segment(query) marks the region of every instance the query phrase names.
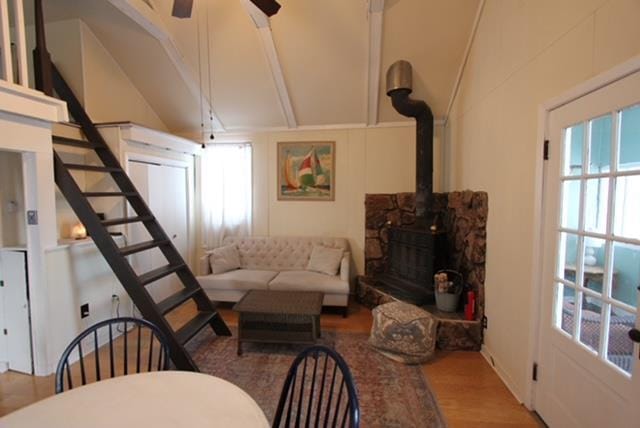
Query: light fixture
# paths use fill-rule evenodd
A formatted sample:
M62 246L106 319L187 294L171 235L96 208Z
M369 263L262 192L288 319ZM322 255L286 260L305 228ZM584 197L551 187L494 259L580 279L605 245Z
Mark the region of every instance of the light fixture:
M85 239L87 236L87 232L85 226L81 223L80 222L78 223L72 227L71 232L71 237L74 239L78 240Z
M213 117L212 79L211 60L211 49L210 45L211 33L209 15L209 7L205 5L206 23L206 30L207 38L206 42L207 58L207 73L209 100L209 119L211 132L209 138L210 140L214 140L215 137L213 133L214 124ZM198 59L199 84L200 96L200 117L201 135L204 147L205 134L204 117L204 102L203 87L202 64L202 48L200 24L200 10L198 10L197 21L197 37Z

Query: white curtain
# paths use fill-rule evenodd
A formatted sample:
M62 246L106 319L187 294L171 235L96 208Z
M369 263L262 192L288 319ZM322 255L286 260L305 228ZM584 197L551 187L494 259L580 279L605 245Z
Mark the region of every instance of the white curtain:
M249 143L237 144L209 144L204 151L202 158L202 181L201 186L203 230L203 244L208 249L219 247L226 236L246 236L251 234L252 216L252 149Z

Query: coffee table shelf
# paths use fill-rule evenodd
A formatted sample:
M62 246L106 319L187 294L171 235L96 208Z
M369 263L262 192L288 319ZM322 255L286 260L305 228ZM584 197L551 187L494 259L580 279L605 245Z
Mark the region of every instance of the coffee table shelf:
M321 334L320 323L320 317L324 295L320 292L294 291L251 290L232 308L239 314L238 327L238 355L242 355L242 343L247 342L276 343L301 343L314 344Z

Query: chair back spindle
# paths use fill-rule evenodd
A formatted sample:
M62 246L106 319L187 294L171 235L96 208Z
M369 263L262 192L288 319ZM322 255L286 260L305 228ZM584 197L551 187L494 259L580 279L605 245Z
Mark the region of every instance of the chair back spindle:
M342 427L359 428L360 414L356 388L350 371L345 361L335 350L322 346L314 346L306 349L298 355L292 364L284 384L272 426L277 427Z
M82 385L107 378L112 378L122 374L126 375L130 373L129 366L131 360L131 368L135 367L135 373L157 370L169 370L169 349L164 334L153 324L143 319L122 317L102 321L88 328L72 341L62 354L56 370L55 387L56 393L62 392L66 389L72 389L75 385ZM147 365L141 364L145 357L148 361ZM118 367L120 361L122 365Z

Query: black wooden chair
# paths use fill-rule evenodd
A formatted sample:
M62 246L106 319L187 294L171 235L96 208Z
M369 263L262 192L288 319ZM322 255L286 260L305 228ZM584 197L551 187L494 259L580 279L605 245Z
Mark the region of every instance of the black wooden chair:
M322 346L312 346L301 352L292 363L285 381L272 426L277 427L298 427L302 425L306 427L343 427L358 428L360 420L359 407L356 388L350 371L342 356L332 349Z
M72 389L79 373L81 385L106 378L148 371L169 370L169 348L164 334L153 324L143 319L127 317L122 317L102 321L90 327L84 331L72 341L62 354L56 370L55 385L56 394L65 391L65 377L67 389Z

